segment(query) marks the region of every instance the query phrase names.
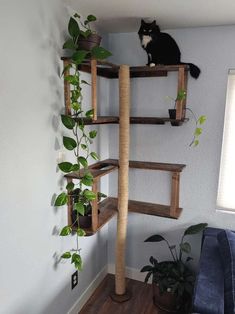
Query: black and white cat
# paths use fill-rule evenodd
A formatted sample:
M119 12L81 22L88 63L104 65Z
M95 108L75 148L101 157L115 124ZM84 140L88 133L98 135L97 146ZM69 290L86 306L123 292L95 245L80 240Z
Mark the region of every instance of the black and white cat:
M143 48L147 53L148 57L148 61L147 65L152 66L159 65L159 64L163 65L184 64L188 64L191 76L196 79L200 74L200 69L195 65L191 63L185 63L181 62L181 53L179 48L177 44L173 38L169 34L161 32L159 27L156 23L156 21L151 22L153 23L148 23L141 19L141 25L138 34Z

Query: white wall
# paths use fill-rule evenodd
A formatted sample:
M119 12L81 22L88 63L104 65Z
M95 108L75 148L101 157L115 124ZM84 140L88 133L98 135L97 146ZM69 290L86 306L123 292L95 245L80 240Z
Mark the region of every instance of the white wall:
M170 255L163 245L143 244L145 238L156 233L164 234L175 243L184 227L199 222L207 222L212 226L224 227L235 229L235 215L216 211L216 198L219 169L225 100L228 69L235 67L235 26L229 27L219 27L171 30L169 32L179 44L182 52L182 61L196 63L201 69L202 73L197 81L189 77L188 86L188 99L187 104L198 116L204 114L208 117L204 127L198 148L189 148L195 123L191 120L180 127L172 127L168 124L161 126L135 125L131 126L131 136L130 159L137 160L182 163L187 165L181 176L180 204L183 209L183 213L179 220L175 220L138 214L130 214L129 218L127 242L127 266L140 269L152 254L161 259ZM171 72L167 78L147 78L131 79L132 91L131 114L138 116L166 116L169 105L165 99L167 95L174 97L176 94L177 74ZM167 173L141 170L130 170L130 199L142 200L166 204L169 202L169 191L170 178ZM140 46L137 34L133 33L109 35L109 47L113 54L113 61L120 64L141 65L145 64L147 59L146 54ZM110 153L112 158L118 157L118 144L117 127L110 127ZM109 226L109 264L114 262L115 224L114 220ZM111 113L114 114L118 112L118 99L113 96L117 93L117 82L112 82L110 88L110 97L113 101L110 107ZM110 191L112 195L116 195L116 177L112 176L110 183ZM199 240L194 249L193 256L199 256Z
M72 306L100 270L106 265L107 257L107 226L99 234L81 241L82 254L85 264L83 272L79 274L79 284L72 292L70 286L71 275L74 271L74 267L67 262L63 264L56 262L61 253L76 245L73 237L64 239L58 236L58 230L66 224L67 218L66 208L53 208L54 193L60 193L61 175L56 168L56 162L60 148L62 131L58 117L64 106L63 91L63 83L60 77L62 66L60 58L68 21L68 14L67 9L60 0L24 0L20 1L8 0L2 0L0 4L0 44L1 48L0 59L0 114L1 118L0 129L0 141L1 145L0 158L1 169L0 182L1 191L0 204L1 213L0 226L0 314L65 314ZM108 143L105 128L102 128L101 133L104 146L100 152L103 159L108 157ZM107 83L103 79L100 96L102 100L106 93ZM90 91L86 91L88 103L90 104ZM107 106L104 98L104 111ZM98 139L98 145L101 140L101 135Z

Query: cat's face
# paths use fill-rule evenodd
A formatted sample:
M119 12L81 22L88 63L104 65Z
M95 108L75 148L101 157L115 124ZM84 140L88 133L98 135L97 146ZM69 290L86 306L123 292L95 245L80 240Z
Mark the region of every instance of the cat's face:
M156 21L150 22L152 23L147 23L143 20L141 20L141 24L140 28L138 32L139 35L146 36L151 36L152 34L160 31L159 27L156 25Z

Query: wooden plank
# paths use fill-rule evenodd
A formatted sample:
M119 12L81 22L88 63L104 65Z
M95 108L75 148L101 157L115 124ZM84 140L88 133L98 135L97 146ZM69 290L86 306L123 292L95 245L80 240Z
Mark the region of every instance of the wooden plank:
M180 164L162 163L154 162L138 161L134 161L130 160L129 163L129 167L132 168L143 169L156 170L174 172L181 172L186 165L184 164ZM118 166L118 160L116 159L107 159L102 162L112 165L114 165Z
M67 215L68 221L68 225L72 225L72 217L73 205L72 198L69 194L68 199L68 211L67 213L68 217ZM67 178L67 183L73 182L72 181L72 179L71 178Z
M127 302L121 303L113 302L109 295L113 292L114 288L114 275L108 274L84 306L79 313L82 314L110 314L108 313L117 314L131 314L164 314L161 312L154 306L152 299L152 285L148 284L138 281L126 278L127 289L133 297Z
M98 201L96 196L96 198L93 202L92 200L92 231L95 233L97 231L98 227ZM92 192L94 192L97 196L98 188L98 178L95 178L92 187Z
M188 121L188 119L181 120L171 119L167 117L130 117L130 124L141 124L158 125L162 125L166 123L167 122L173 122L177 125L179 125L183 123L181 122ZM98 115L97 120L93 120L90 118L82 118L84 125L103 124L118 124L119 122L119 117L117 116L99 116Z
M98 225L96 231L96 232L102 228L107 222L117 214L117 202L114 203L111 198L106 198L106 199L98 204L98 208L100 212L98 216ZM94 234L95 232L90 228L88 229L84 229L86 233L87 236L90 236Z
M179 189L180 177L179 173L175 172L173 172L172 175L171 192L171 197L170 210L170 214L171 216L175 216L176 214L177 208L179 208Z
M92 103L93 115L93 119L94 121L97 120L97 61L94 59L92 59L91 62L91 91Z
M158 65L154 67L144 66L140 66L130 67L130 76L131 78L140 77L156 77L167 76L167 72L178 71L181 69L188 71L189 67L187 64L183 65L179 64L181 65ZM112 63L105 61L101 61L103 62L98 61L97 63L98 67L97 68L97 72L98 76L109 78L118 78L119 65L116 65ZM91 67L88 63L88 59L85 63L86 64L79 65L79 70L89 73L91 73ZM65 57L64 57L60 58L65 61L70 59Z
M89 172L93 175L93 178L99 178L117 169L119 167L115 165L111 165L107 163L106 164L102 163L98 163L88 167ZM79 171L70 173L65 175L66 178L77 179L81 179L87 171L87 169L82 169ZM94 166L97 165L96 167Z
M64 93L65 107L65 111L66 115L71 115L71 107L70 90L70 83L64 79ZM68 69L67 68L64 72L64 77L68 76L70 74L70 70ZM63 64L64 66L64 68L69 65L69 61L68 60L64 60Z
M129 212L133 212L137 213L150 215L176 219L179 218L180 215L182 211L182 208L177 208L174 214L171 213L171 209L170 206L166 205L157 204L153 203L142 202L133 200L129 200L128 206L129 208Z
M182 211L182 208L177 208L175 215L171 215L170 210L170 206L168 205L164 205L152 203L133 200L129 200L128 203L128 208L129 212L133 212L137 213L150 215L176 219L179 218L180 215ZM113 197L109 197L99 204L101 210L104 206L107 210L108 208L112 210L117 211L118 207L118 199Z

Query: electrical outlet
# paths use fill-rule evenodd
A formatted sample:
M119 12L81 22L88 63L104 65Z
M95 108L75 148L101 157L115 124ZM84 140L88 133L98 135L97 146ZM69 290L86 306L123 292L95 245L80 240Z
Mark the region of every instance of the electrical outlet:
M77 271L73 273L71 277L71 287L73 290L78 283L78 271Z

